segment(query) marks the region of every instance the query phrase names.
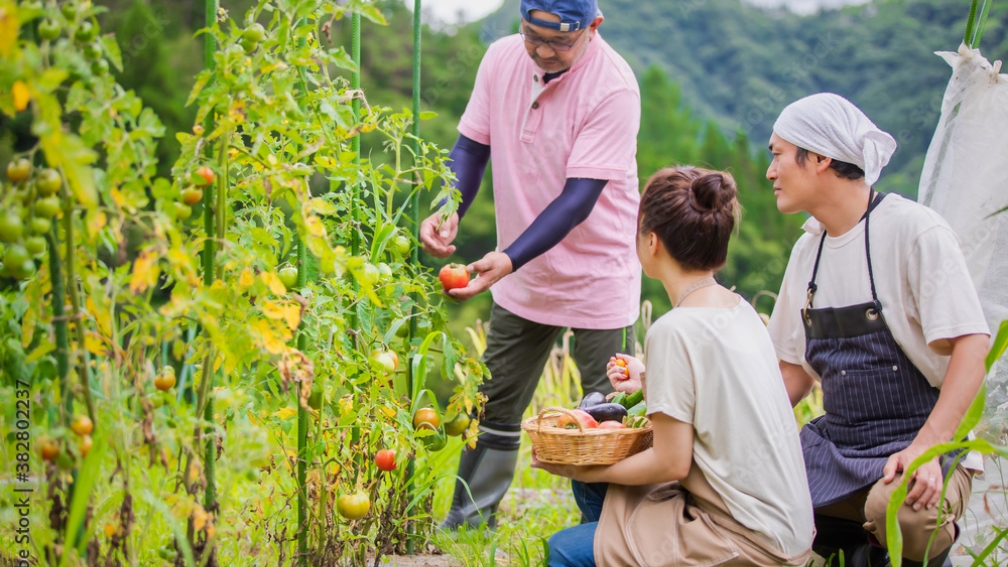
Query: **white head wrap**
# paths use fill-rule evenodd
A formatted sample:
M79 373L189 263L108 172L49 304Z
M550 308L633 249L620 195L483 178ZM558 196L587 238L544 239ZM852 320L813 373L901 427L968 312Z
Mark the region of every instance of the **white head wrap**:
M778 136L799 147L833 159L854 164L864 170L866 183L871 186L878 180L882 169L889 161L897 146L892 136L881 130L859 109L847 99L833 93L819 93L796 101L785 108L775 123L773 130Z

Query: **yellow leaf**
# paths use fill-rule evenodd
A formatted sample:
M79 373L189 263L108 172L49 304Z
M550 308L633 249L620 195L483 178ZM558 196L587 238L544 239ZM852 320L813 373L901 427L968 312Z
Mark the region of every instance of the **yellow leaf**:
M110 523L106 523L104 526L104 532L106 536L110 538L115 534L116 530L115 526L114 525Z
M271 319L284 319L288 327L292 332L296 330L300 321L300 306L292 302L284 302L282 303L268 300L263 302L261 307L264 314Z
M260 278L268 287L273 294L278 295L286 295L287 290L283 283L275 273L270 271L265 271L260 273Z
M97 356L107 356L107 351L106 344L98 334L92 331L87 331L84 340L86 350Z
M282 420L286 420L291 418L297 415L297 411L294 407L287 406L273 413L273 417L276 417Z
M0 56L6 58L10 58L16 49L19 27L19 23L16 12L16 8L12 3L4 2L0 7Z
M285 352L287 349L286 341L283 337L279 337L274 331L267 320L258 320L252 327L252 331L258 335L259 340L257 341L268 353L276 355Z
M28 87L24 82L18 80L13 83L12 92L15 109L18 111L22 111L26 109L31 99L31 93Z
M159 269L157 266L157 256L150 250L143 250L135 261L130 284L130 291L134 293L141 293L145 291L150 287L156 284L159 273Z
M254 283L254 276L251 270L247 268L245 268L240 275L239 279L239 283L241 287L246 288L250 286Z
M22 348L28 348L33 339L38 315L36 309L30 306L25 312L22 322Z
M86 297L85 304L87 310L94 318L98 327L98 330L105 336L111 336L112 332L111 320L111 316L107 308L99 309L92 297Z
M47 340L46 340L30 352L25 359L25 364L29 364L37 361L50 352L55 351L55 344Z
M107 225L107 217L104 211L89 211L86 218L86 227L89 235L92 239L97 235L99 231Z

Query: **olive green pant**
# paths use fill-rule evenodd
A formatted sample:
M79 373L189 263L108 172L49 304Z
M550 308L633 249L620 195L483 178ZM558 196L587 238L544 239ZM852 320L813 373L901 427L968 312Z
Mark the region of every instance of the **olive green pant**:
M486 348L482 358L492 377L482 385L481 390L487 397L484 420L489 426L518 424L531 401L552 349L565 328L536 323L520 317L493 303ZM611 357L618 353L633 354L635 345L633 326L609 330L573 329L572 355L581 375L581 382L584 393L595 392L609 393L613 390L606 373L606 367Z

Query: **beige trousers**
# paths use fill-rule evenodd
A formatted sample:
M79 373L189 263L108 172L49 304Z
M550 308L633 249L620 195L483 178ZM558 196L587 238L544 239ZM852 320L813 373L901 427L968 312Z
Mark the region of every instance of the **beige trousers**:
M955 540L955 529L954 522L962 517L967 507L971 492L973 472L965 469L960 465L953 471L945 493L944 501L930 509L922 507L919 511L906 504L900 507L897 517L903 537L903 557L915 561L923 561L926 549L930 559L949 548ZM864 523L864 527L882 546L886 546L886 512L891 495L902 479L898 478L886 485L881 479L872 488L841 502L814 510L818 514ZM911 491L915 483L911 481L908 487ZM927 549L933 533L935 537Z

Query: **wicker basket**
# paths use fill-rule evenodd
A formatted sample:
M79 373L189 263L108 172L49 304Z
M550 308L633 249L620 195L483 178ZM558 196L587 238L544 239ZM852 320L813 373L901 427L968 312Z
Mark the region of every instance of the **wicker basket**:
M571 410L558 407L549 407L542 410L538 416L529 418L522 422L521 427L530 436L537 459L542 462L555 464L590 465L609 465L618 462L651 446L653 436L650 424L645 428L628 429L585 429L580 426L577 430L557 427L557 423L563 414L573 414Z

